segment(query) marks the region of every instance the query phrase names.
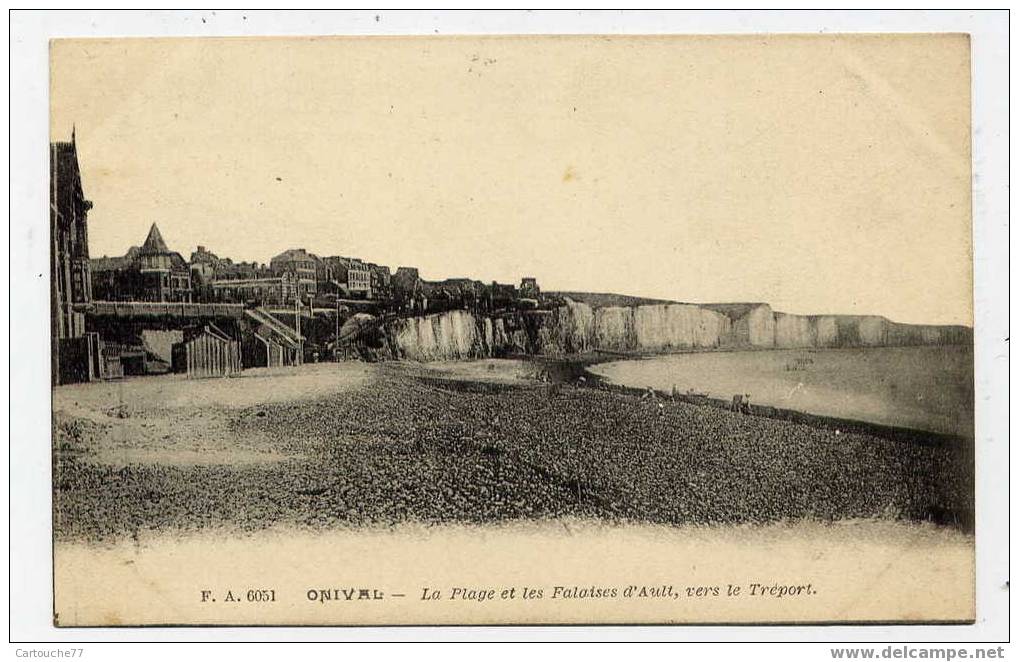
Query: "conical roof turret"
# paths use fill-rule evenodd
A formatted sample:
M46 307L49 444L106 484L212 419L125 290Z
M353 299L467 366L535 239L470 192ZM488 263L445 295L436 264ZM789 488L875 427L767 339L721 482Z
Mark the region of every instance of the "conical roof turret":
M141 254L164 254L170 252L156 224L154 222L149 231L148 235L139 252Z

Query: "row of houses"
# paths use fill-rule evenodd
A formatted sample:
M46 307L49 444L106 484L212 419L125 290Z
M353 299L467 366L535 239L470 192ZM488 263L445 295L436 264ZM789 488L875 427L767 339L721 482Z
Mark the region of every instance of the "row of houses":
M251 262L235 262L228 258L221 258L200 245L187 261L180 253L168 248L157 225L153 224L141 246L132 246L124 256L93 258L90 265L95 299L114 301L193 302L254 302L276 305L311 304L321 297L373 299L384 298L389 295L390 275L388 267L340 256L321 258L301 248L287 250L272 258L268 265Z
M89 262L94 299L121 301L247 303L272 306L291 306L297 303L313 307L328 307L347 299L376 301L398 311L412 313L454 308L474 308L495 309L509 306L520 300L539 302L542 293L535 278L524 278L519 286L452 277L442 281L425 281L415 267L399 267L394 275L388 267L352 257L338 256L321 257L301 248L289 249L273 257L267 265L254 262L238 262L219 256L200 244L188 260L168 247L157 225L153 224L141 246L132 246L124 256L94 258Z
M154 223L142 242L119 256L89 257L87 215L93 204L84 195L74 130L69 141L50 144L50 179L52 378L54 384L88 381L127 374L145 374L182 367L190 374L219 374L245 367L288 365L302 362L307 347L325 347L340 336L341 321L360 305L349 305L342 315L340 304L364 302L384 313L420 314L452 308L497 308L536 303L542 294L534 278L525 278L519 287L460 278L426 282L415 267L400 267L394 275L386 266L347 256L318 256L302 248L291 248L273 257L268 264L232 261L200 246L187 258L169 246ZM210 306L200 316L197 304L245 304L241 306ZM173 343L151 341L173 336Z

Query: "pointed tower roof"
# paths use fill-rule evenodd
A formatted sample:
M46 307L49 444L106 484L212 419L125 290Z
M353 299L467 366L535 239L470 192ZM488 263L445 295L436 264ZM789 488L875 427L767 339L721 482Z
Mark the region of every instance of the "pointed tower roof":
M139 252L141 254L164 254L170 252L156 224L154 222L149 231L148 235Z

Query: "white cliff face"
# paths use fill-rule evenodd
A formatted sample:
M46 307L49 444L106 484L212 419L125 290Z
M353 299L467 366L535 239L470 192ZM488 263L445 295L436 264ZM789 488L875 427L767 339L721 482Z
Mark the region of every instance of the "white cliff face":
M772 347L775 343L775 317L774 313L768 304L753 307L746 317L747 321L749 342L752 347Z
M813 317L775 313L775 346L785 348L813 347L826 348L865 346L883 346L888 344L888 328L892 324L880 316L817 316Z
M922 327L910 325L894 323L889 323L887 328L886 337L888 344L893 346L922 344L925 340Z
M708 304L698 307L723 315L726 321L719 340L719 346L737 348L760 347L772 347L775 342L775 315L768 304L756 303L735 303L731 304Z
M488 356L503 350L525 352L531 344L538 353L555 356L604 349L622 351L661 351L720 347L730 331L730 322L724 315L692 305L678 304L593 309L586 304L572 302L540 317L532 344L523 328L508 331L504 319L477 318L467 311L452 311L429 316L400 320L392 335L399 356L422 361Z
M498 318L493 321L493 329L492 340L489 346L490 348L503 347L509 346L509 339L506 331L504 319Z
M835 316L820 316L813 319L815 326L816 333L815 335L817 347L833 347L837 346L838 336L838 330Z
M885 325L887 321L883 318L874 316L867 316L859 319L857 334L861 345L868 346L880 346L885 345Z
M696 305L672 304L593 308L586 304L570 301L565 305L548 312L492 319L460 310L401 320L389 329L396 355L418 361L461 359L491 356L502 352L529 353L558 356L600 349L627 352L662 352L733 347L828 348L866 346L937 344L952 342L966 342L971 337L966 329L943 329L939 327L897 324L876 316L804 316L773 312L767 305L755 306L733 321L725 314Z
M594 334L592 342L596 348L611 350L625 350L631 348L635 342L633 329L632 308L626 307L613 307L598 308L593 324Z
M394 341L401 356L413 360L424 361L448 359L460 359L488 355L491 351L484 345L485 332L483 327L479 329L478 322L472 314L464 311L451 311L442 314L404 319L400 321L394 334Z
M587 304L573 302L568 300L565 307L569 312L565 326L564 333L569 349L575 352L582 352L591 350L594 336L595 316L593 309Z
M545 318L537 332L537 342L543 354L560 355L585 352L592 349L595 314L589 305L567 299L566 304L552 311Z
M809 317L782 313L775 313L775 346L781 348L816 347L817 339L816 327Z
M641 351L659 351L671 349L707 348L720 346L730 327L729 319L721 314L692 305L678 304L639 306L632 309L634 336L634 349Z
M600 349L615 351L660 351L719 347L729 331L730 323L724 315L692 305L680 304L648 305L633 307L605 307L592 310L589 305L572 303L550 315L539 333L539 344L543 353L560 354Z
M438 329L436 333L437 345L442 349L438 350L444 355L450 354L455 358L468 358L475 350L475 346L480 340L477 320L469 313L462 311L452 311L444 315L438 316Z
M494 327L492 319L487 317L483 319L483 325L484 343L486 350L486 354L491 353L491 349L494 344Z

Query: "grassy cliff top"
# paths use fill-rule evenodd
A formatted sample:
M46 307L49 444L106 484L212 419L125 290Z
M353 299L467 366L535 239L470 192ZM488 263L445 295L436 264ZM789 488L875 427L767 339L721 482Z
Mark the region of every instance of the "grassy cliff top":
M665 304L673 304L681 302L670 300L656 299L611 293L575 292L566 291L547 292L553 296L566 297L578 302L587 304L595 308L615 306L631 306Z

